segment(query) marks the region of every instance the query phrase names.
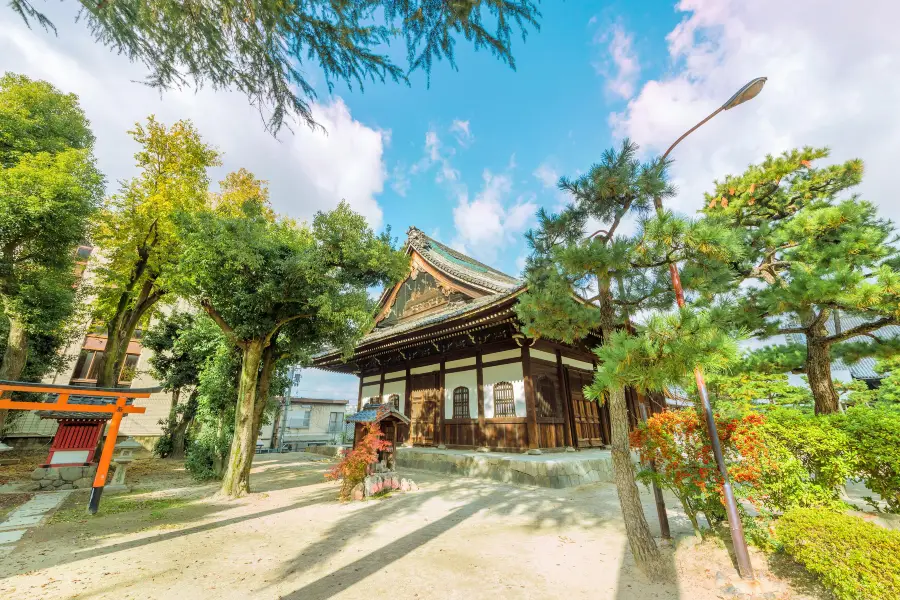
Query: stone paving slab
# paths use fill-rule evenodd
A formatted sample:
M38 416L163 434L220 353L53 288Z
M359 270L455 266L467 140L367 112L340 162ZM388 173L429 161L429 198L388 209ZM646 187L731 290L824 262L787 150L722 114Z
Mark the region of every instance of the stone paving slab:
M14 549L16 544L23 536L29 528L40 524L47 514L59 506L70 492L65 490L56 492L38 493L30 500L9 514L4 522L0 523L0 557L8 556Z
M506 483L553 488L565 488L600 482L614 482L610 450L594 449L565 453L550 453L538 455L503 453L481 453L473 451L427 448L397 448L397 466L462 476L489 479Z
M7 544L13 544L19 541L25 533L26 533L27 529L19 529L15 530L9 530L0 532L0 545Z

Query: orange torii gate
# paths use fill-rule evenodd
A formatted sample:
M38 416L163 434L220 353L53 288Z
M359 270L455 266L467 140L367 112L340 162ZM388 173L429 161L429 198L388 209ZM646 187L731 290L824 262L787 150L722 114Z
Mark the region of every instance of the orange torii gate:
M46 393L57 394L56 402L26 402L0 398L0 409L21 410L33 410L84 413L100 413L112 415L93 483L88 508L89 514L95 514L99 507L100 498L105 485L121 421L125 414L144 413L146 408L129 405L127 401L139 398L149 398L151 394L161 390L161 388L132 389L128 388L103 388L8 381L0 380L0 394L5 395L11 392ZM72 404L68 402L71 395L106 398L110 398L110 403L101 405L91 404Z

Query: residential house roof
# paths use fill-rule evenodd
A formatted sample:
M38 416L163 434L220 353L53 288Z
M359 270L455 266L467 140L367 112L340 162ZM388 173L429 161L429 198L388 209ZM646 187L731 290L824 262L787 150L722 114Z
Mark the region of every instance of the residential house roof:
M872 380L880 379L885 376L875 370L877 359L870 357L865 357L851 364L845 364L840 358L832 361L832 370L849 370L853 379ZM826 321L825 326L829 335L834 335L839 331L845 331L868 322L865 318L841 312L836 312ZM880 339L895 339L900 338L900 325L890 325L880 328L871 334ZM786 336L790 342L805 343L804 334L790 334ZM854 342L873 342L869 336L858 336L846 340Z
M309 404L332 405L347 405L350 401L346 399L323 399L299 397L291 397L290 400L291 404ZM283 401L284 397L282 396L278 396L275 398L279 401Z

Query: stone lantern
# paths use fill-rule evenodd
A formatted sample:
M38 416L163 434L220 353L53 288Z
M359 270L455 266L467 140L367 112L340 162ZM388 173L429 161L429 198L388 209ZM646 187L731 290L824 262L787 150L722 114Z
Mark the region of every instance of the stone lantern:
M140 443L136 442L132 437L128 437L127 439L115 445L115 449L118 453L111 459L116 468L111 483L105 488L109 491L127 489L125 485L125 478L128 465L135 460L134 451L142 447Z

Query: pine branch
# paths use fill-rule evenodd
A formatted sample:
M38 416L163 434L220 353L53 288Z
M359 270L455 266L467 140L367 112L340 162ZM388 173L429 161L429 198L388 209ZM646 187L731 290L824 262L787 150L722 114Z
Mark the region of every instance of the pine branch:
M826 338L827 342L835 343L847 340L860 335L874 331L888 325L898 324L898 320L893 317L883 317L883 318L867 323L862 324L844 331L840 334L833 335Z

